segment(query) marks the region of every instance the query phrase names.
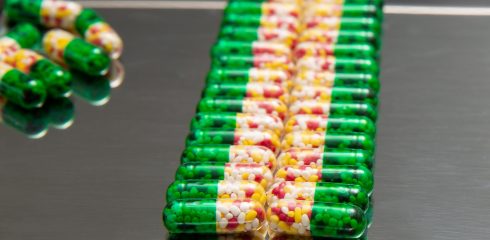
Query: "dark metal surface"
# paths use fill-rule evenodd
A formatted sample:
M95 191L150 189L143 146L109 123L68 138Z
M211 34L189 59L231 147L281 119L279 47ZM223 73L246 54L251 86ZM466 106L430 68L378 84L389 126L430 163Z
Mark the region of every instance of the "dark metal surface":
M76 99L76 117L74 125L66 131L51 130L43 140L30 140L4 126L0 126L0 239L12 240L163 239L166 234L160 220L164 189L172 181L200 92L209 63L208 52L215 38L221 15L220 11L134 10L107 10L101 12L125 38L126 50L123 60L128 76L121 87L113 90L112 99L106 106L96 108ZM383 55L382 88L377 157L374 223L368 239L381 240L433 240L488 239L490 220L489 188L490 178L489 140L490 98L490 57L489 17L396 16L388 15L386 19Z

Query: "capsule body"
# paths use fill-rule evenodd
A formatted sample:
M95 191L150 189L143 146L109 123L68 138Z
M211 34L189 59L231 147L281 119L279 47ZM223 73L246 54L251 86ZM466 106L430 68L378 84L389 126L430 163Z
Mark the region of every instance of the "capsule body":
M219 38L221 39L241 41L264 41L271 42L280 43L284 44L288 46L293 46L296 44L298 36L297 33L292 32L288 30L276 28L255 27L245 26L239 26L228 24L224 24L219 33Z
M239 27L239 26L255 28L258 29L262 28L269 29L278 29L288 31L292 33L297 33L300 29L300 24L297 18L293 17L286 17L261 15L245 14L226 14L223 18L224 24L233 25Z
M309 166L315 168L330 165L361 166L372 169L374 163L373 154L365 150L351 149L340 150L336 149L308 148L292 148L285 150L278 156L277 161L279 167L286 166Z
M371 31L349 30L345 30L341 29L337 31L326 31L322 29L316 28L307 29L301 33L297 40L299 42L314 42L336 44L370 44L375 47L379 49L380 41L379 36L375 32Z
M382 15L382 11L377 6L369 4L342 4L344 5L335 4L311 3L306 5L306 7L303 11L304 16L308 17L309 16L334 17L369 17L380 18Z
M243 83L241 84L250 83L273 83L282 85L286 85L289 80L291 76L288 71L280 70L269 69L249 68L212 68L208 74L206 81L208 84L215 83Z
M192 163L246 163L250 164L254 163L266 166L273 171L277 165L275 154L269 149L265 147L259 146L214 145L193 145L185 148L181 157L181 164Z
M372 137L368 135L360 133L331 133L304 131L299 131L286 134L283 139L281 147L282 147L282 150L286 150L290 148L317 148L324 147L328 149L358 149L365 150L370 152L374 152L375 143Z
M327 87L319 85L301 85L297 84L299 85L295 85L291 91L290 97L290 101L305 100L333 101L360 101L372 104L372 105L376 106L378 103L377 93L373 90L368 88L337 87Z
M345 17L323 16L308 16L303 21L303 29L315 29L313 28L321 29L327 31L337 31L340 29L346 30L371 31L378 33L381 32L381 24L379 20L375 18L371 17Z
M376 49L372 45L366 44L334 44L311 42L300 42L295 48L293 54L296 59L299 59L305 57L321 57L332 56L352 58L369 58L376 59L378 56Z
M250 55L250 56L267 54L271 55L280 56L291 56L291 49L285 44L272 42L262 41L246 42L248 41L240 41L220 40L212 47L211 54L212 56L227 55L234 55L232 54L241 55Z
M377 112L375 107L368 103L358 102L334 102L309 100L302 101L297 101L291 104L289 108L289 115L306 114L322 115L335 116L362 116L367 117L376 122L377 116Z
M269 222L269 226L272 233L277 234L285 233L294 235L322 237L345 238L355 238L360 236L364 233L366 226L366 220L363 211L357 207L352 205L335 203L326 203L307 201L283 200L279 200L272 203L267 210L267 218Z
M279 151L280 143L279 137L271 131L267 130L243 130L239 129L233 130L223 130L215 129L213 130L195 130L189 134L186 140L186 145L190 146L198 144L223 144L234 145L257 146L261 146L269 148L273 152Z
M111 61L109 57L97 47L78 38L76 38L71 34L65 31L56 29L47 32L43 38L43 43L44 51L51 59L87 74L97 76L104 75L109 69Z
M326 166L314 168L309 166L286 166L279 169L278 170L275 175L275 179L279 180L301 182L329 182L333 183L356 184L364 188L369 193L371 193L373 189L373 176L371 171L365 167L359 166L328 165Z
M271 130L279 136L281 135L284 128L283 124L280 118L272 115L264 114L256 114L234 113L197 113L195 117L191 120L191 130L198 129L225 129L229 130L238 129L246 129L267 130Z
M367 73L344 73L320 72L308 70L300 70L295 76L293 80L294 84L305 85L321 85L327 87L342 87L365 88L369 88L376 92L379 90L380 86L379 80L375 74Z
M246 97L249 98L262 99L267 98L278 99L284 102L288 102L289 96L286 86L281 84L271 83L217 83L215 84L207 84L204 89L202 95L204 97L214 97L237 98L242 98Z
M42 106L46 98L47 92L45 86L41 81L31 78L20 71L3 62L0 62L0 95L1 95L8 100L25 108L37 108Z
M359 117L355 116L347 117L330 117L326 115L300 114L299 115L295 115L289 118L285 125L284 129L285 133L288 133L300 131L329 132L327 133L346 133L350 132L357 133L364 133L369 135L374 136L376 132L376 128L373 121L366 117Z
M236 99L214 98L202 98L197 107L197 112L230 112L241 113L264 114L268 114L279 117L283 121L286 117L287 111L287 107L281 100L277 99L256 99L250 98Z
M212 63L214 67L231 68L250 68L273 69L282 70L290 72L294 72L294 65L290 58L286 56L260 55L253 56L241 55L220 55L213 58Z
M179 199L242 199L240 200L247 199L254 200L264 205L267 199L265 191L263 187L257 183L252 181L234 181L212 180L200 180L194 181L175 181L168 187L166 197L167 202L169 203Z
M272 185L267 193L268 199L268 203L271 204L279 200L285 199L288 200L304 200L316 202L331 203L343 203L353 205L358 207L365 211L368 209L369 201L368 193L361 187L357 185L353 185L336 183L329 183L321 182L317 183L311 182L298 182L284 181L282 182L278 182Z
M216 200L179 200L168 203L163 212L164 224L170 233L237 233L258 231L262 228L265 222L265 210L261 204L252 200L243 200L220 199ZM231 218L227 218L229 214Z
M231 1L225 9L225 14L248 14L266 16L290 17L299 18L301 10L298 5L294 4L282 3L266 2L260 3L248 1Z
M254 181L258 183L263 187L266 188L270 185L273 178L271 170L266 166L258 164L230 163L223 164L217 163L210 164L191 163L180 165L176 173L175 180L216 180L239 181L243 180L248 181Z
M334 72L351 73L359 73L357 72L365 73L378 74L379 70L378 64L375 60L371 59L363 59L341 58L330 56L325 57L305 57L301 58L296 61L296 70L307 70L323 72L326 71Z

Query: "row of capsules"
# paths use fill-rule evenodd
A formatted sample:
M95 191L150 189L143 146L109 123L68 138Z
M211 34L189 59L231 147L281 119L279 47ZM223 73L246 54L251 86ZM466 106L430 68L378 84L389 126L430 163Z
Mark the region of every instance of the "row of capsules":
M41 108L48 98L60 98L70 96L72 88L72 74L64 68L90 76L99 77L107 74L111 67L112 60L118 59L122 52L122 40L114 30L94 11L90 9L84 9L80 4L68 1L48 0L6 0L5 4L4 15L9 25L12 26L4 36L0 37L0 96L8 101L27 109Z
M340 8L340 13L353 18L314 17L305 13L309 6L317 3L287 0L256 1L231 0L226 8L219 40L211 50L212 64L196 117L192 120L191 130L175 181L167 190L167 206L164 211L164 222L170 233L235 233L259 231L267 227L261 208L248 212L247 204L266 206L270 233L274 238L283 239L282 233L304 236L327 237L358 237L364 234L366 223L364 213L369 205L369 196L373 188L372 166L376 113L375 107L379 85L376 64L370 58L362 59L359 50L377 55L376 33L362 30L363 19L355 19L373 7L362 0L352 0L342 3L329 1L318 6ZM307 45L325 37L330 37L315 48ZM208 218L199 218L198 213L206 215L204 209L216 212L214 217L207 211ZM351 21L353 27L329 29ZM317 27L307 23L309 18L323 24Z

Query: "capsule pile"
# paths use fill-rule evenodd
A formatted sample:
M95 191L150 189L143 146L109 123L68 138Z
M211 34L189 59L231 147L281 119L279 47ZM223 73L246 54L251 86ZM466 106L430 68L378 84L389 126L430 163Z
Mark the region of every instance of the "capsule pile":
M372 213L373 176L379 83L379 54L383 15L383 0L230 0L226 8L218 40L211 50L212 64L191 128L176 176L176 181L167 190L167 205L163 213L164 223L170 233L187 234L231 233L259 231L256 226L262 227L272 239L306 239L314 237L361 239L366 236ZM248 218L240 217L239 223L234 225L236 217L247 213L242 211L229 214L217 209L223 199L231 199L237 203L254 200L266 210L266 220L259 218L260 224L251 224ZM185 214L181 209L205 204L214 200L211 211L216 211L216 217L208 222L191 221L195 216ZM201 232L195 228L202 224L213 226ZM244 185L254 185L255 192L243 190ZM221 186L231 186L225 190ZM177 203L179 212L174 209Z
M124 69L117 59L121 56L123 47L121 38L96 12L90 9L85 9L78 3L69 1L51 0L6 0L4 6L4 16L9 26L4 35L0 36L0 93L2 114L1 118L3 122L33 138L43 136L49 126L65 128L72 122L74 109L69 97L73 93L95 105L101 105L107 102L111 86L117 88L124 76ZM59 119L65 119L65 122L49 120L48 115L54 115Z

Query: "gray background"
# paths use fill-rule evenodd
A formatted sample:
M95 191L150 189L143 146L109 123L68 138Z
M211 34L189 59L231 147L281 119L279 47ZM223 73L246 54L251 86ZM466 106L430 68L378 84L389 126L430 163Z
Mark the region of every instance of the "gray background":
M123 59L128 76L122 86L114 90L108 104L98 109L76 98L76 119L74 125L66 131L52 130L42 140L29 140L11 129L0 125L0 240L81 239L163 239L166 233L161 225L160 212L164 204L163 194L177 167L185 136L209 66L208 51L216 36L221 16L220 11L188 10L100 10L103 14L122 35L127 46ZM383 53L382 85L377 157L374 223L368 238L378 240L433 240L488 239L490 220L490 161L488 156L490 143L490 106L490 47L489 17L423 16L386 15Z

